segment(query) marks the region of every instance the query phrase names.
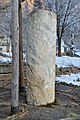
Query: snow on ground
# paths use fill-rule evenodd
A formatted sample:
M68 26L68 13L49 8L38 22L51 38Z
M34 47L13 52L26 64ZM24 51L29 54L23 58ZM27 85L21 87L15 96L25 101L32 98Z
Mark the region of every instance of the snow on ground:
M56 57L56 63L57 67L60 67L58 68L62 67L63 68L73 66L79 68L80 68L80 58L78 57L71 57L67 56L63 56L61 57ZM64 82L70 84L71 82L71 84L80 86L80 73L76 73L78 74L63 75L59 75L61 76L56 77L56 81L60 82Z
M80 51L74 53L79 56L80 56Z
M1 63L6 62L11 62L12 60L13 59L9 57L12 57L12 53L4 52L1 53L8 56L6 57L0 56L0 61ZM26 62L26 54L23 53L23 61Z
M80 73L76 74L72 74L68 75L61 75L57 77L56 76L56 81L60 82L64 82L70 84L71 82L71 84L80 86Z
M10 57L12 57L12 53L10 52L2 52L2 54L4 54Z
M63 67L68 67L73 66L79 68L80 68L80 58L78 57L71 57L67 56L57 57L56 55L56 63L57 67L60 67L58 68ZM80 73L76 73L78 74L63 75L59 75L61 76L56 77L56 81L61 82L65 82L69 84L71 83L72 84L80 86ZM12 60L12 58L6 57L4 57L0 56L0 62L11 62ZM13 55L6 53L6 55L11 56Z
M7 55L7 57L0 56L0 61L1 63L6 62L11 62L12 60L13 59L9 57L12 57L12 53L6 52L2 52L3 55Z
M56 55L56 63L57 67L60 67L58 68L63 67L61 68L66 67L68 67L73 66L79 68L80 68L80 58L78 57L73 57L67 56L57 57Z
M0 56L0 61L1 63L6 62L11 62L13 60L11 58L5 57Z

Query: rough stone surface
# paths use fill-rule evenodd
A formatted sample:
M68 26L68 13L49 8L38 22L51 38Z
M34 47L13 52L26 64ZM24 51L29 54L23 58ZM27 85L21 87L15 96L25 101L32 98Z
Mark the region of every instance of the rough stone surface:
M55 99L55 62L56 44L56 14L46 10L39 10L36 12L32 12L29 16L27 24L27 100L29 104L36 105L45 105L51 103L53 103Z

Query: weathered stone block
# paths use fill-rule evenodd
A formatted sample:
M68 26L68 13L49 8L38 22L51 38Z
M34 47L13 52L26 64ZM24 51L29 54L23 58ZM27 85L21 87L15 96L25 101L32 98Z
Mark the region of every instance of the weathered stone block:
M36 12L32 12L29 16L27 24L27 59L27 100L29 104L36 105L45 105L54 102L55 98L55 63L56 45L56 14L52 12L45 10L39 10Z

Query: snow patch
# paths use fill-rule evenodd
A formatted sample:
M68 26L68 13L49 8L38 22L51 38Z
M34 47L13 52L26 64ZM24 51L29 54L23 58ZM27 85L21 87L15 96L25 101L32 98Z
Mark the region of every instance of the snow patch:
M6 62L11 62L13 60L11 58L5 57L1 57L0 55L0 61L1 63Z
M68 75L61 75L58 77L56 77L56 81L61 82L65 82L66 83L75 85L80 86L80 73L76 74L72 74Z
M60 67L58 68L63 67L61 68L73 66L79 68L80 68L80 58L78 57L71 57L67 56L57 57L56 55L56 63L57 67Z

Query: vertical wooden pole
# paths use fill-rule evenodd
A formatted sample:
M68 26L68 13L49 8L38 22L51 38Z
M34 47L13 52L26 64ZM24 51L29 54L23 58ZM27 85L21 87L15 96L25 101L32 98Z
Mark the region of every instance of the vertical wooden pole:
M19 86L20 92L24 91L24 75L23 62L23 49L22 36L22 11L21 4L21 0L19 0Z
M19 110L19 19L18 15L19 5L19 1L17 0L12 0L12 6L13 4L12 9L12 75L11 90L11 111L13 114L18 112Z

